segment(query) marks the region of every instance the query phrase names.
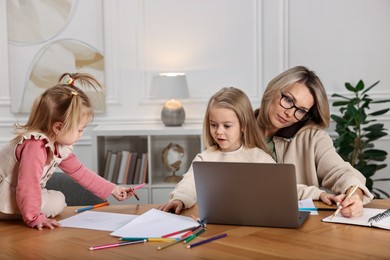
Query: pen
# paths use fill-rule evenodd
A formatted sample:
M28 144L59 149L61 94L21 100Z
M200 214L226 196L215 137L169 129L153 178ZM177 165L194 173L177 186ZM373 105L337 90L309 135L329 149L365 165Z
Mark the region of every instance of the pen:
M99 208L97 207L102 207L110 204L109 203L107 200L106 202L105 202L98 204L90 206L89 206L75 210L75 212L79 213L80 212L86 211L92 209Z
M228 236L226 235L228 234L224 233L219 235L200 241L186 246L186 248L190 248L195 247L209 242Z
M90 250L96 250L110 248L122 246L134 244L143 243L147 241L146 238L145 240L141 240L128 242L123 242L111 244L102 245L98 246L93 246L88 249Z
M346 197L345 199L346 199L352 196L358 187L358 185L355 185L349 192ZM338 214L342 207L340 206L339 206L332 216L331 215L330 220Z

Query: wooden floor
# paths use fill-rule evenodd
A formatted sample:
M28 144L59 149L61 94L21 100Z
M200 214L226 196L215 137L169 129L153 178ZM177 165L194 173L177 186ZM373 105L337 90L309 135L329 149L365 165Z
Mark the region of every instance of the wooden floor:
M227 233L228 237L191 249L186 249L183 244L178 244L162 250L157 250L157 246L164 244L157 242L153 242L95 251L88 251L90 246L118 242L117 238L110 236L110 232L91 230L67 228L45 229L40 231L26 227L22 221L0 221L0 259L120 259L258 259L386 259L390 259L390 231L366 227L321 222L321 219L333 213L329 211L320 211L318 216L310 216L302 226L297 229L215 225L208 224L206 231L196 241L222 233ZM95 210L111 212L133 214L142 214L156 205L125 205L103 207ZM376 200L368 207L385 208L390 208L390 200ZM74 207L69 207L57 219L62 219L74 214ZM185 215L197 214L197 208L184 212Z

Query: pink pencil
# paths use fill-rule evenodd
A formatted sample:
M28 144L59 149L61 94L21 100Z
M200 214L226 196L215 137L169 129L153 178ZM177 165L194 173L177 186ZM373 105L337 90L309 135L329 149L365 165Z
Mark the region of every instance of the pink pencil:
M146 183L141 183L143 184L140 184L134 187L133 190L136 190L144 186L145 184Z

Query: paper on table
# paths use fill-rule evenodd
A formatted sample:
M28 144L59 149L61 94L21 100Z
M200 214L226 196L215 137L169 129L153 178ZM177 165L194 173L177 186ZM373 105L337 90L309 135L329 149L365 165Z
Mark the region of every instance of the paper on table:
M104 212L94 211L88 211L81 213L59 221L62 227L67 227L89 229L109 231L113 231L125 225L132 220L138 216L136 215L124 214Z
M199 225L193 218L182 216L171 213L164 212L156 209L152 209L139 216L132 221L110 234L113 236L122 237L160 237L167 234L180 230ZM180 237L180 235L174 235L173 237Z
M310 198L302 200L300 200L298 202L298 208L316 208L314 204L312 199ZM318 215L318 211L316 210L312 211L310 211L310 215Z
M379 221L378 222L374 221L370 223L368 221L370 218L376 215L385 211L385 209L368 208L364 208L363 215L360 217L354 217L350 218L344 217L339 214L336 216L332 218L329 216L321 220L324 222L338 223L345 224L357 225L364 226L381 228L390 230L390 218L386 217Z

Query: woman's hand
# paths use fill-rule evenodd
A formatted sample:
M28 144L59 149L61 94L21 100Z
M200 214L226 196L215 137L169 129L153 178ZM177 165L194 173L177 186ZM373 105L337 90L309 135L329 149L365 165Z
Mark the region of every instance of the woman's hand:
M115 186L112 192L111 193L118 201L122 201L126 199L127 199L133 195L134 195L134 189L130 187L126 188L126 187L119 186Z
M362 200L363 194L362 190L358 189L357 189L352 197L346 198L348 196L345 194L337 195L331 194L324 192L320 194L320 198L324 203L328 205L332 205L332 203L336 203L340 208L341 206L340 214L345 217L357 217L362 216L363 212L363 204Z
M347 217L358 217L363 215L363 203L361 198L358 193L357 195L355 192L355 194L348 198L346 198L346 194L338 195L337 198L338 198L340 202L339 207L341 207L341 208L340 212L342 216Z
M38 230L42 230L42 228L46 227L52 229L56 228L54 227L59 227L62 225L54 219L47 219L47 218L41 223L36 225L34 228L37 228Z
M167 212L174 212L176 214L180 214L180 213L184 206L184 203L182 201L178 200L172 200L165 204L159 206L158 209Z
M328 205L332 205L332 204L337 202L336 199L336 195L325 192L322 192L320 195L320 200L326 204Z

